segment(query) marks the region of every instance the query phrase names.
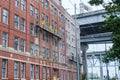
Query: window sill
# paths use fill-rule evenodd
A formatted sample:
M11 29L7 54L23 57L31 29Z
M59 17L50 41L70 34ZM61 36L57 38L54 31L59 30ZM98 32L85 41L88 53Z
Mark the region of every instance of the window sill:
M2 78L2 80L8 80L8 78Z
M14 80L19 80L19 78L14 78Z
M27 80L25 78L21 78L21 80Z

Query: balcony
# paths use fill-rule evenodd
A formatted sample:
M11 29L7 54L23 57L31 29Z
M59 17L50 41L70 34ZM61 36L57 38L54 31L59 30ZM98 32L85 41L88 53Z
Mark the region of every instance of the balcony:
M52 30L52 26L47 26L43 24L45 24L44 20L43 22L39 21L41 22L37 21L35 22L35 26L41 28L39 29L44 30L48 32L61 39L62 37L62 36L58 30L56 29L57 30Z

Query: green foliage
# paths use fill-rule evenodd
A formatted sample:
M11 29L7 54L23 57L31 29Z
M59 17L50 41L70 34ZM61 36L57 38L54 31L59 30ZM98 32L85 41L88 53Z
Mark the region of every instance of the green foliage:
M98 5L103 3L103 0L92 0L88 2L92 5Z
M105 9L107 13L107 15L103 17L105 17L105 23L103 27L103 28L109 30L107 31L112 32L112 40L113 44L112 48L108 51L107 50L105 57L104 55L103 61L106 62L117 60L120 60L120 0L110 0L112 1L107 3L107 5L105 1L107 0L91 0L88 2L92 5L102 5Z
M87 78L86 74L82 74L82 80L87 80Z
M109 80L116 80L116 78L114 77Z

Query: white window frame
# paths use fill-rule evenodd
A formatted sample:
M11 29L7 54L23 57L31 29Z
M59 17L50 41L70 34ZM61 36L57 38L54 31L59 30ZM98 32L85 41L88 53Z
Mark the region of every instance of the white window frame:
M34 16L34 7L31 3L30 6L30 16Z
M34 24L30 23L30 35L32 35L33 37L34 33ZM33 30L31 32L31 27Z
M39 11L36 7L35 9L35 19L38 20L39 18Z
M3 9L3 23L8 24L8 10L7 9ZM4 19L5 19L5 20L4 21Z
M14 15L14 27L17 29L19 29L19 16L18 15ZM17 24L17 25L16 26L16 24Z
M21 31L25 32L25 28L26 24L25 26L26 22L24 18L21 18Z
M33 55L34 53L34 43L31 42L30 45L30 54Z
M7 61L8 60L4 59L2 61L2 79L7 78ZM4 69L5 69L5 74L3 78L3 74L3 69ZM5 67L3 68L3 62L4 60L5 62Z
M30 64L30 78L31 80L34 79L34 64Z
M24 11L26 10L26 0L21 0L21 10Z
M19 37L14 37L14 51L15 49L15 38L17 39L17 50L16 51L20 50L19 49L19 38L17 38Z
M3 32L2 35L2 47L6 48L8 45L8 34L5 32ZM5 46L3 46L3 41L5 41ZM3 34L5 34L4 38L3 39Z
M21 77L23 79L25 78L25 63L21 63ZM22 67L23 64L24 66ZM24 75L23 75L24 72ZM24 68L22 69L22 68ZM24 71L23 70L24 70ZM23 72L22 71L23 71Z
M25 40L23 39L21 39L20 42L20 48L21 52L24 52L25 52L25 46L26 48L25 44ZM24 50L22 51L22 48L21 47L24 47ZM23 41L23 42L22 43L22 41Z
M37 44L35 44L35 50L34 51L37 57L39 54L39 45Z
M39 65L36 65L36 79L39 79Z
M15 5L16 7L20 7L20 0L15 0Z
M19 62L16 62L15 60L14 65L14 79L18 79L19 75ZM16 73L16 71L17 71L17 72Z

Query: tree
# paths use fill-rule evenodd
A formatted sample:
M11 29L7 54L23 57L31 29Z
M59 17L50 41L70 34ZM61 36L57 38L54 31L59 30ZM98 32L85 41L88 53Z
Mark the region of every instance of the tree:
M103 61L106 62L117 60L119 60L120 62L120 0L109 0L109 1L110 2L106 2L104 1L108 1L108 0L91 0L88 2L92 5L97 5L95 6L102 5L104 7L107 13L107 16L103 16L105 17L105 23L103 27L104 28L108 30L110 32L112 32L112 40L113 44L112 48L108 51L107 50L105 57L104 55Z

